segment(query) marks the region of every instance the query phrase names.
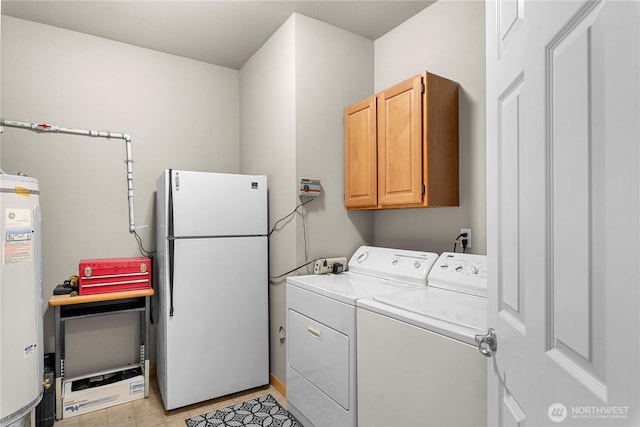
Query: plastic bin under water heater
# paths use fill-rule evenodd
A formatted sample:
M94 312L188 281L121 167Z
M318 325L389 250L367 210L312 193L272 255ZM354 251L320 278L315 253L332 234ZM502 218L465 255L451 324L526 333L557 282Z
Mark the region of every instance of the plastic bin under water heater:
M0 427L22 425L27 415L41 400L43 393L43 305L41 275L41 225L39 201L39 185L36 179L23 176L14 176L0 173L0 216L1 249L0 284L0 365Z

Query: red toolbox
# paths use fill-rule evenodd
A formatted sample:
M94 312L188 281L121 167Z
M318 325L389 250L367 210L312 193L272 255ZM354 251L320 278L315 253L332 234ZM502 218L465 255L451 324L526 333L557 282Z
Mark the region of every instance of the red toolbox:
M151 270L150 259L145 257L132 257L127 258L85 259L79 261L79 295L87 295L125 291L147 289L151 287Z

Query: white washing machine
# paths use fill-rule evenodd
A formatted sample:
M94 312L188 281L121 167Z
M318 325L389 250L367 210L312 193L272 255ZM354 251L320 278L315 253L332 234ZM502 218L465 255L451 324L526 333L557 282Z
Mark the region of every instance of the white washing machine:
M305 427L318 426L358 426L357 416L356 325L356 303L360 298L392 294L405 290L425 288L428 273L439 255L431 253L365 246L361 246L353 255L348 264L348 271L338 274L296 276L287 278L286 293L287 319L287 343L286 392L287 408Z
M474 335L486 333L486 287L487 273L485 256L459 253L443 253L429 272L427 287L389 295L375 296L357 301L358 425L369 427L408 426L486 426L486 358L482 356L475 343Z

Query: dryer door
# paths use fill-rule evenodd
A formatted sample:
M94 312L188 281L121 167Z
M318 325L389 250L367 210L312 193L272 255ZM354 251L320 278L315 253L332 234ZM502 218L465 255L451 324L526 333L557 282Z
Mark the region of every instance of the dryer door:
M349 338L345 335L291 309L288 314L289 366L326 394L333 400L345 409L349 410Z

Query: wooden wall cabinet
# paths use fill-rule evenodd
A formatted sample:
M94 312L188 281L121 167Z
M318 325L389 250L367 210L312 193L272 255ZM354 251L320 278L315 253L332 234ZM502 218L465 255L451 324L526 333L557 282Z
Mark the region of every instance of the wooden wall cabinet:
M378 178L377 171L376 108L376 96L371 96L346 108L344 114L344 127L345 191L345 207L350 208L369 208L377 205L377 182Z
M344 115L345 179L345 208L350 209L385 209L389 208L459 206L458 133L458 84L450 80L425 72L382 91L345 109Z

